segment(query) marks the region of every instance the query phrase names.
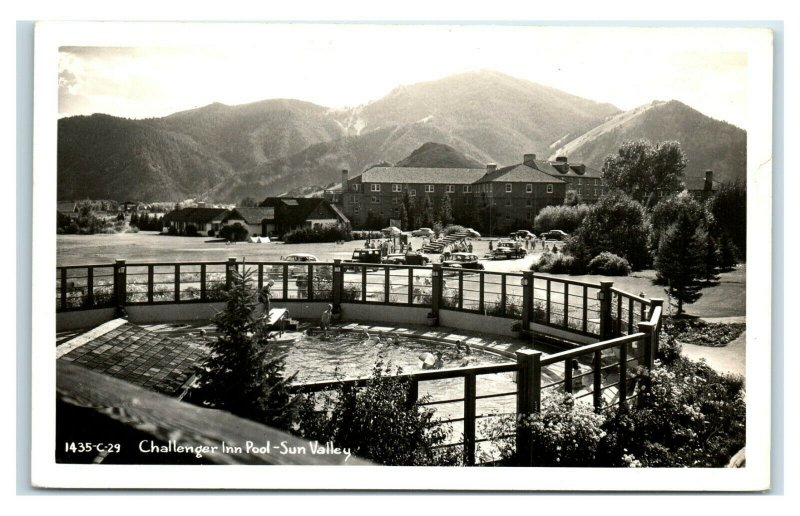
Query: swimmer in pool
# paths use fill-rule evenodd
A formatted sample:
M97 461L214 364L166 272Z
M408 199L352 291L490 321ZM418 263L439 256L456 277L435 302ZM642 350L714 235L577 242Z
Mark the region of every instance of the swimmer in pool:
M436 355L436 359L433 365L433 369L440 369L443 367L443 363L442 352L437 350Z
M396 346L400 344L400 339L399 334L395 332L392 339L391 344Z
M323 338L328 339L328 331L331 319L333 306L332 304L329 304L326 309L322 314L321 319L321 328L323 331Z

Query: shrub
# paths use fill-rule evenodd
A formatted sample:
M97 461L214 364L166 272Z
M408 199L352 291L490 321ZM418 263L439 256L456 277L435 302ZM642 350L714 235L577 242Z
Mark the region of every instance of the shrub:
M198 230L196 226L192 224L187 224L185 228L185 235L188 236L198 236Z
M216 233L213 229L210 229L208 232L208 236L210 237L214 237Z
M319 226L312 228L302 228L286 233L283 237L284 243L318 243L327 242L350 241L354 239L349 225L340 224L332 225Z
M575 257L567 254L559 253L546 252L540 256L539 260L531 265L530 269L535 272L539 272L555 274L580 274L584 272L584 267Z
M631 267L627 260L609 252L603 252L593 258L588 265L588 271L592 274L598 274L610 276L627 276L631 271Z
M551 466L572 467L594 465L601 440L606 436L602 427L606 417L595 412L591 404L575 403L571 394L561 393L549 393L543 397L540 411L525 418L503 417L483 425L481 433L487 435L495 443L497 456L483 458L496 459L512 464L521 461L514 440L509 440L505 436L521 433L529 438L533 465L543 467Z
M174 226L170 226L167 231L168 235L175 236L179 235L178 234L177 228Z
M543 232L558 229L571 233L575 231L590 211L590 207L585 204L578 204L573 206L560 205L558 206L548 206L539 211L534 220L534 229L537 234Z
M574 256L582 263L586 263L599 254L607 251L627 259L633 270L639 270L645 267L649 261L647 242L648 232L647 215L642 205L619 191L605 195L592 207L572 237L568 239L564 251Z
M338 447L348 448L358 457L386 465L458 465L461 461L460 453L455 449L441 446L449 441L452 433L450 426L438 423L434 418L435 411L424 406L430 397L421 398L412 403L408 403L409 380L394 375L402 370L392 371L391 364L386 364L379 358L365 387L349 389L340 386L335 392L302 399L298 431L303 438L333 444Z
M246 227L239 223L232 224L223 226L218 232L218 236L223 239L230 241L246 241L249 235L249 231Z
M357 231L351 231L352 239L358 240L375 239L379 239L383 238L383 234L379 231L355 230Z
M613 411L604 426L607 436L602 446L600 466L640 465L647 467L720 467L725 465L731 456L745 445L745 423L746 411L742 377L718 374L702 361L697 362L681 357L667 367L658 363L651 374L649 388L640 388L639 394L642 398L642 407L626 413Z

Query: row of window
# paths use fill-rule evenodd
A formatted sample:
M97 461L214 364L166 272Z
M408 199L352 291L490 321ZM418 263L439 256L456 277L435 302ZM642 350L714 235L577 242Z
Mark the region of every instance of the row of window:
M375 183L370 185L370 192L381 192L381 184ZM505 193L513 193L513 183L505 183ZM392 192L397 193L402 192L401 185L397 184L392 184ZM472 193L472 185L462 185L462 189L463 193ZM434 185L425 185L425 193L435 193ZM445 193L455 193L455 185L446 185ZM525 190L528 194L533 193L533 184L529 183L526 186ZM360 184L353 184L350 191L359 192L360 188ZM547 184L547 193L553 193L554 189L553 184ZM409 196L416 196L416 189L409 189ZM479 188L478 191L486 191L486 188ZM487 191L491 192L491 188Z
M371 204L381 204L381 196L371 196ZM397 196L392 198L392 204L396 205L401 202L401 198ZM592 193L596 198L602 191L602 189L595 188ZM463 201L465 205L472 205L472 198L465 198ZM350 199L352 204L358 204L359 200L357 196L354 196ZM505 199L505 206L512 206L512 199ZM579 196L583 194L583 188L578 188L576 192ZM526 206L532 206L532 199L526 199ZM552 185L548 185L547 193L553 193ZM410 196L415 196L415 191L411 190ZM587 189L586 195L590 194L591 190Z

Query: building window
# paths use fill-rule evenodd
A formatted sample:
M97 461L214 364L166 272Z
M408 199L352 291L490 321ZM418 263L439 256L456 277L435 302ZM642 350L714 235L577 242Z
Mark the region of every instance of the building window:
M426 185L425 186L425 192L428 193L433 193L434 191L434 185L430 184Z
M472 191L471 185L463 185L463 190L462 188L463 193L471 193Z
M578 178L577 183L579 185L583 184L582 183L582 179Z
M409 192L409 196L411 197L415 197L416 195L416 189L410 189Z
M529 211L527 213L527 220L530 221L533 219L532 213L533 212Z
M598 191L596 187L594 190L594 196L597 197L598 193Z
M356 204L353 209L353 211L354 215L358 215L360 210L359 207L360 209L359 205Z
M598 184L598 179L594 179L594 185L597 186Z
M369 189L373 192L380 192L381 190L381 185L379 184L371 184L370 186L371 188Z
M471 202L471 198L465 198L464 200L464 204L468 206L472 204Z
M392 191L395 192L401 192L401 185L399 184L393 184L392 187Z
M533 193L533 185L529 183L530 184L526 184L526 193L531 194L529 193Z
M579 188L577 190L578 195L581 195L582 194L582 190L583 189Z
M506 183L505 186L505 192L507 193L511 193L512 191L512 184L510 183Z
M393 204L398 205L400 201L400 198L398 197L394 197L392 200Z
M400 210L399 208L395 207L394 209L393 207L393 212L395 215L399 214Z
M552 184L548 184L547 187L547 192L548 194L552 194L554 190Z
M372 196L371 200L373 204L380 204L381 202L381 198L378 196Z
M353 184L351 187L352 191L354 192L358 192L359 190L359 184Z
M453 185L446 185L446 193L455 193L455 186Z
M526 207L531 207L532 205L532 200L530 199L526 199Z
M512 204L510 199L507 199L505 202L505 206L508 207L512 206L510 205Z

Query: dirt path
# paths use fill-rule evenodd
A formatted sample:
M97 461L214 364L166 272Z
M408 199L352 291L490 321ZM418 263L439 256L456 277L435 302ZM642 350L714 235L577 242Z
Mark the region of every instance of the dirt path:
M744 377L746 372L746 331L738 337L723 347L714 347L702 346L683 343L683 353L689 358L695 360L705 359L708 364L715 370L721 373L727 373L740 375ZM716 322L739 322L737 321L713 321Z

